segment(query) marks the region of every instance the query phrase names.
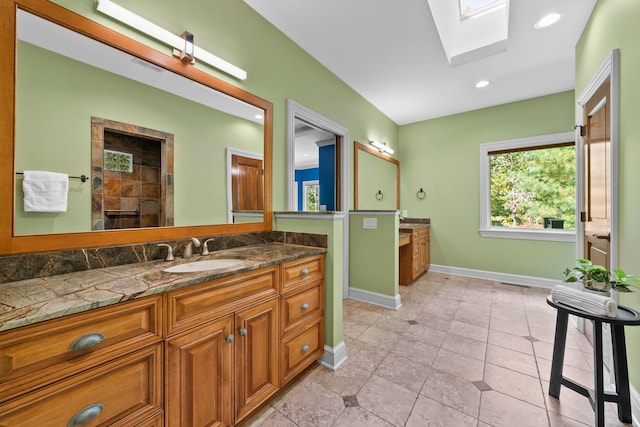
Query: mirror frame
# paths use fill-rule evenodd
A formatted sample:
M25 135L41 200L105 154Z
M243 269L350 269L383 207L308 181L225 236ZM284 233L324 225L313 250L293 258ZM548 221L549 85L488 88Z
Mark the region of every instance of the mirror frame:
M396 210L400 210L400 165L399 161L391 157L387 154L382 154L377 150L354 140L354 209L358 211L358 157L359 151L363 151L379 158L385 161L395 164L396 168Z
M0 255L4 255L120 245L203 236L272 230L272 174L273 104L248 92L189 65L183 64L179 59L162 53L78 14L46 0L0 0L0 14L3 18L0 24L0 92L3 100L9 101L0 106L0 159L6 162L11 158L11 164L0 169ZM264 110L264 217L262 222L239 224L227 224L161 227L145 229L135 229L28 235L14 236L13 221L15 206L15 91L17 50L16 29L16 15L19 8L149 62Z

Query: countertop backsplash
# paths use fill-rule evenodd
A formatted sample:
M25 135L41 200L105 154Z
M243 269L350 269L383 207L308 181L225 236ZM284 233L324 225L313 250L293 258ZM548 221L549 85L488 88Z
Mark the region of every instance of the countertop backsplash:
M174 248L174 256L179 259L189 239L180 240L147 242L138 244L37 253L4 256L0 256L0 284L4 283L52 276L69 273L165 259L167 248L158 246L159 243L168 243ZM327 248L327 235L276 231L264 231L266 232L246 233L213 236L213 241L208 244L210 252L241 247L278 243ZM211 237L195 236L199 238L202 242Z

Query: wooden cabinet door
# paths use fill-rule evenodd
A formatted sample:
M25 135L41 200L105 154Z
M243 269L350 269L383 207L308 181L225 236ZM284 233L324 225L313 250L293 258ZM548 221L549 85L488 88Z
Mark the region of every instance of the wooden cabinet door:
M227 316L186 332L171 339L166 342L167 375L166 388L167 405L166 403L167 426L174 427L228 426L233 425L233 356L234 340L238 338L233 336L233 315Z
M236 394L236 422L247 416L250 412L261 404L278 390L279 385L278 364L279 338L279 299L272 299L236 313L235 319L236 351Z

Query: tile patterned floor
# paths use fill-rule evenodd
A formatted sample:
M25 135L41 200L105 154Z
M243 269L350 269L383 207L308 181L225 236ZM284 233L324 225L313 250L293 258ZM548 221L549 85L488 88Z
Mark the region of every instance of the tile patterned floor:
M409 287L401 287L402 307L396 311L352 300L344 300L344 331L348 360L335 373L317 364L280 393L267 406L246 422L243 426L331 426L335 427L418 426L456 426L485 427L489 426L548 427L594 425L593 412L585 398L563 387L559 400L549 397L548 390L556 312L544 300L550 291L435 273L427 273ZM584 336L571 327L567 339L564 375L586 385L592 385L592 349ZM614 404L607 403L606 426L624 426L617 419Z

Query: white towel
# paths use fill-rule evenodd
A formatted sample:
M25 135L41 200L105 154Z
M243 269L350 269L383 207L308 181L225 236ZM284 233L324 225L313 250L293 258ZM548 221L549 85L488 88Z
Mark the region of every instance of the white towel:
M592 293L571 288L567 286L557 285L552 289L551 296L553 301L581 310L587 313L604 316L612 317L616 317L617 313L617 305L616 301L609 297L597 295Z
M66 212L67 208L67 203L69 179L67 174L53 172L37 171L24 171L23 187L24 195L24 212Z

